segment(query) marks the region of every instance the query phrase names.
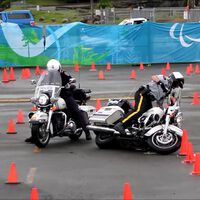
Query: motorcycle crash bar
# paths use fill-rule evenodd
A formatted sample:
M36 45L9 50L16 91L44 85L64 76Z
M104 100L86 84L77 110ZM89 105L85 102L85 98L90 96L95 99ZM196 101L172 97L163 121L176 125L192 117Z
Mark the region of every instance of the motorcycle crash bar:
M108 132L113 133L117 135L120 135L120 133L114 129L106 127L101 127L92 125L88 125L87 128L90 130L97 131Z

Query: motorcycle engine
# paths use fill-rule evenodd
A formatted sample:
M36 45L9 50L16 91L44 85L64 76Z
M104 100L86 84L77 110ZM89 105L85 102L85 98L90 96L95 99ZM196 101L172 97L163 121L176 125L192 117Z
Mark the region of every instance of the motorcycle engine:
M58 132L62 130L64 126L65 120L64 115L63 117L62 113L54 113L52 117L53 129L54 132Z
M140 125L140 127L145 128L149 128L158 124L159 124L159 123L164 115L164 111L160 108L159 107L155 107L150 109L142 115L138 120L138 121Z

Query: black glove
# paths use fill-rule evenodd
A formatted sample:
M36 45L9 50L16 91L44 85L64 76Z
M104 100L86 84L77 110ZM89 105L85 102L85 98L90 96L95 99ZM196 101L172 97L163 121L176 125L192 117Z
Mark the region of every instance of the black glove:
M70 86L70 90L72 90L72 91L76 89L76 85L72 84Z
M151 101L155 101L156 100L154 96L152 94L148 94L149 97Z

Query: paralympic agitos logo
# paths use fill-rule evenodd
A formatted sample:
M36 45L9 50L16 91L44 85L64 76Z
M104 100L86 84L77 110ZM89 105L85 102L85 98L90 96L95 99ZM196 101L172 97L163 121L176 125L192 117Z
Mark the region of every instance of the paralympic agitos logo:
M200 38L194 38L188 35L184 34L184 24L179 25L179 23L175 23L170 29L169 33L171 38L175 39L180 41L180 43L183 47L187 47L186 48L191 46L192 45L196 42L200 43L198 42L200 42ZM179 29L180 27L180 31L178 31Z

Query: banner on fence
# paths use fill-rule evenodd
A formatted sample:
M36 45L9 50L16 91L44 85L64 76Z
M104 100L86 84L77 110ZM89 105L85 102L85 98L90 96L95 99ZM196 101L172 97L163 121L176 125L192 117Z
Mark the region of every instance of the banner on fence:
M160 23L146 22L142 24L136 25L120 26L122 25L92 25L77 22L63 25L49 25L44 27L40 26L30 27L20 27L19 25L11 23L1 23L0 28L0 66L25 66L46 65L47 61L52 58L56 58L63 64L70 64L91 65L91 63L102 64L110 63L114 64L149 63L184 62L200 61L200 23Z

